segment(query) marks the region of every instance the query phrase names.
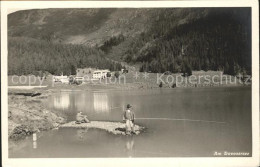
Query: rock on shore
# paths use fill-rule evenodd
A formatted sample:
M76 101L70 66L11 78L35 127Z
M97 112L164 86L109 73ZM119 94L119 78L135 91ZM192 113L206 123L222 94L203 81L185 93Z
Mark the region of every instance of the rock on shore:
M66 122L65 116L60 113L56 111L51 111L47 109L43 104L42 100L46 98L44 94L40 94L35 96L34 92L31 96L28 91L22 93L16 94L11 92L8 97L8 138L16 140L23 138L28 135L30 135L35 132L40 131L51 129L57 127L61 124Z
M112 122L96 121L92 121L89 123L84 123L78 124L74 122L76 121L72 121L72 122L67 123L60 126L60 128L90 128L101 129L113 134L118 135L126 135L125 130L125 124L120 122ZM141 126L137 125L134 126L135 132L136 136L137 135L144 131L145 128Z

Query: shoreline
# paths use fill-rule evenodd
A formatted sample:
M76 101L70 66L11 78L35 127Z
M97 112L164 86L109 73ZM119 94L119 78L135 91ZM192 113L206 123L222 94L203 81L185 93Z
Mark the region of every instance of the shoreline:
M125 84L94 84L86 83L79 85L73 85L58 83L53 84L50 76L44 82L45 86L29 85L8 85L8 138L16 140L24 137L38 131L43 131L52 129L58 127L66 122L66 116L61 112L48 110L43 104L43 100L47 98L52 94L57 92L84 91L130 91L134 90L145 91L154 90L193 89L209 88L232 87L251 87L251 84L243 85L245 84L224 84L220 85L214 84L207 84L203 83L198 85L186 84L178 85L177 84L175 88L170 85L165 84L160 87L155 81L155 74L151 75L150 80L144 80L144 79L139 82L133 82L133 75L129 74L125 76L128 77L128 81L132 81ZM203 75L210 73L215 74L220 72L204 72ZM13 86L16 88L12 90ZM202 72L198 72L199 75Z
M22 92L30 92L39 93L39 91L42 95L40 96L45 96L51 94L51 93L62 92L67 92L86 91L90 91L90 92L94 91L98 92L99 91L125 91L138 90L142 91L157 90L164 90L183 89L192 89L211 88L218 88L237 87L251 87L251 84L246 85L238 84L232 85L228 84L230 85L210 85L198 86L190 85L186 86L178 87L173 88L168 86L161 87L161 88L157 86L158 87L151 87L147 86L139 87L135 86L129 87L128 86L122 87L117 86L111 87L101 85L95 86L97 85L91 86L93 85L83 86L83 85L79 87L80 86L75 86L61 85L54 87L35 88L31 89L23 89L23 86L20 86L20 89L9 89L8 87L8 95L10 95Z
M19 140L24 138L27 136L31 135L36 132L49 130L57 127L62 124L66 123L66 116L61 112L48 110L43 104L43 100L47 98L51 93L36 93L30 90L31 91L25 90L27 91L21 91L17 94L13 92L8 94L8 138L14 140Z
M26 76L21 76L26 82L19 84L18 81L19 81L18 76L8 76L8 90L12 91L24 89L33 90L37 89L44 90L50 90L52 91L64 89L65 90L102 90L106 89L123 90L135 90L148 89L171 88L208 87L216 87L239 86L246 86L251 85L251 78L247 78L247 82L243 83L241 78L234 76L223 74L223 71L193 71L192 75L188 77L184 77L181 73L168 74L156 73L148 73L131 71L131 72L124 74L120 74L119 78L112 77L100 80L94 82L87 80L83 83L79 85L74 84L72 85L64 83L53 82L53 76L49 75L42 80L40 78L36 78L34 83L29 83L32 79L30 75ZM162 83L160 86L160 81Z

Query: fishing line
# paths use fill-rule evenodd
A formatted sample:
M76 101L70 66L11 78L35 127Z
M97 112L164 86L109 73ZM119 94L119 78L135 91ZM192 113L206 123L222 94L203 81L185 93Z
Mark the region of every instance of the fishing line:
M112 108L108 108L111 110L119 108L123 108L121 107L110 107Z
M215 121L203 120L187 119L182 119L166 118L146 118L138 117L140 118L135 118L135 120L159 120L174 121L183 121L198 122L202 122L213 123L226 124L226 122ZM116 109L119 108L123 108L121 107L111 107L110 110Z
M219 123L224 124L227 122L212 121L204 120L200 120L186 119L181 119L167 118L134 118L137 120L160 120L175 121L185 121L198 122L202 122L215 123Z

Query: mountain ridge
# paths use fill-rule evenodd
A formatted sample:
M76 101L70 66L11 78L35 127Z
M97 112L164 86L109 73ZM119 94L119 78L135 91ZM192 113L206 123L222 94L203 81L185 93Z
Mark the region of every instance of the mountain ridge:
M176 72L185 71L184 63L194 70L222 70L226 73L234 75L243 71L251 72L251 16L249 8L143 8L123 8L117 9L110 8L106 9L49 9L18 11L8 15L8 37L31 38L46 41L55 44L67 45L68 44L79 45L96 48L104 52L104 56L113 60L125 62L132 65L141 64L140 71L162 72L167 71ZM76 67L80 65L75 62ZM119 40L121 35L123 40Z

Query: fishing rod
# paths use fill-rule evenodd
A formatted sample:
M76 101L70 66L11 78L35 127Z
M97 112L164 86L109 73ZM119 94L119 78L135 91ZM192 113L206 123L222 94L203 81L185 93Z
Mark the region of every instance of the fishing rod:
M226 122L217 121L205 120L189 119L185 119L169 118L146 118L138 117L140 118L135 118L135 120L158 120L173 121L185 121L196 122L200 122L213 123L226 124ZM123 107L111 107L110 110L121 108Z

